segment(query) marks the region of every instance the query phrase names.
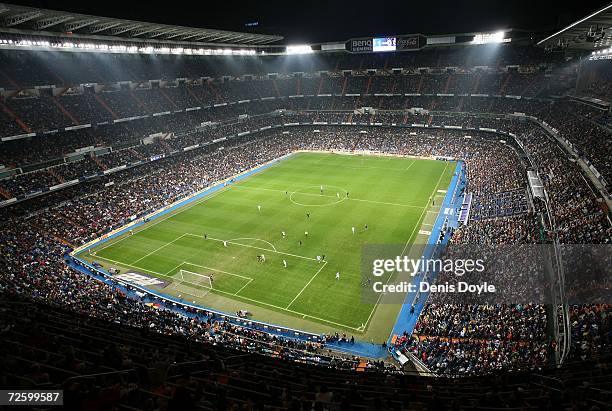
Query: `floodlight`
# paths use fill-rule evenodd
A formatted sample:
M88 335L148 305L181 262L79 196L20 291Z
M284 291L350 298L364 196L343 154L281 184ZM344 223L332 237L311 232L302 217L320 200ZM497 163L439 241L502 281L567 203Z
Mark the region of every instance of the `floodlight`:
M313 48L309 45L292 45L286 47L286 54L308 54L313 53Z
M496 31L498 32L484 33L479 33L475 35L473 41L470 43L475 44L483 44L496 43L507 42L511 39L504 39L505 33L504 31Z

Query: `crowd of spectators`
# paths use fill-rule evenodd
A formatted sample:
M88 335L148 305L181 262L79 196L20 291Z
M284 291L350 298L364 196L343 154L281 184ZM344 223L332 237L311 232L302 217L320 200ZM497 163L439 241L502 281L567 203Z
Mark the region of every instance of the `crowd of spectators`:
M77 148L89 146L114 146L116 151L125 146L143 145L143 139L155 132L165 135L171 133L182 137L166 141L174 149L179 149L202 141L202 133L193 132L203 117L188 112L94 128L69 131L55 135L35 137L25 143L21 139L2 143L5 164L15 164L54 159ZM562 120L567 124L571 121L575 126L565 128L553 118L548 117L548 113L557 112L545 104L528 103L529 107L521 107L509 99L494 99L488 102L487 110L509 112L523 109L532 110L550 124L563 130L561 136L573 142L578 154L592 161L604 180L609 178L608 152L610 136L604 129L589 122L588 118L576 114L574 120ZM299 121L338 122L398 124L459 125L466 127L486 127L504 130L523 131L527 127L518 119L491 118L487 119L466 116L458 117L443 115L423 116L408 114L395 114L391 112L379 112L375 115L369 114L362 115L338 112L303 112L309 114L295 117ZM494 214L511 214L524 209L524 202L512 182L517 180L516 172L507 175L507 193L500 199L491 198L491 203L477 209L490 208ZM249 109L243 105L236 105L237 109L219 109L219 115L228 115L226 122L236 122L241 112ZM282 117L268 115L272 119L260 120L261 126L284 123ZM276 104L269 103L262 111L273 110ZM106 157L109 164L121 165L121 160L110 160ZM254 123L238 132L256 127ZM127 153L123 152L122 160L128 161ZM223 128L218 134L232 132ZM569 112L565 112L564 118L573 117ZM562 110L574 110L572 104ZM15 195L22 194L25 190L16 190ZM558 103L553 107L565 107L565 104ZM486 108L477 106L470 109L477 110ZM208 113L204 117L208 119L214 113ZM500 201L504 203L499 206L493 204ZM560 119L562 115L556 114L555 118ZM484 167L495 166L494 162ZM527 122L529 126L535 127L533 123ZM3 182L5 189L9 183ZM167 146L161 150L168 150ZM476 99L482 103L482 99Z
M431 99L425 104L413 97L405 98L404 94L418 93L433 96L438 93L449 94L507 94L504 89L515 90L525 89L534 80L544 81L536 74L522 74L502 72L491 74L476 73L458 74L449 73L365 76L367 75L306 77L297 80L293 77L271 80L263 79L244 81L206 82L202 84L190 85L184 84L165 87L139 87L132 89L103 89L95 93L76 88L75 92L56 96L30 95L25 96L19 95L3 99L3 103L16 117L0 117L0 134L5 135L24 134L24 130L16 127L16 118L20 119L32 132L43 132L86 124L105 124L117 119L137 117L226 103L273 97L285 99L289 96L300 94L330 96L309 102L309 108L316 109L318 104L328 104L333 109L352 109L357 104L382 109L410 107L407 103L420 104L414 106L440 110L439 100ZM352 94L368 94L362 98L336 98ZM284 108L291 108L291 104L301 104L302 100L284 102ZM253 108L247 105L247 112L253 115L256 111L257 105ZM380 94L394 94L395 96L384 96ZM226 104L215 108L227 108ZM222 117L219 112L214 118ZM263 100L268 103L274 100Z
M610 73L610 60L608 59L590 61L583 66L583 80L578 83L578 94L581 95L593 98L601 99L608 102L612 102L612 76Z
M431 336L465 339L492 339L515 340L526 342L542 340L545 333L546 319L544 307L540 305L514 306L510 307L506 310L501 310L499 306L481 305L466 305L457 310L453 305L443 305L429 304L422 313L415 328L415 333Z
M477 197L471 208L471 217L475 220L486 218L491 218L515 215L516 214L523 214L528 210L527 195L525 189L519 189L503 192L496 192L490 195L484 194Z
M406 345L406 349L422 361L434 373L444 375L482 374L495 373L502 371L521 371L546 368L549 353L549 348L546 342L531 341L527 343L510 339L466 339L431 336L421 337L413 336Z
M524 313L525 307L516 305L483 305L473 306L457 305L443 299L441 294L429 297L439 303L426 306L416 326L414 336L403 340L398 344L422 360L433 371L440 373L466 372L471 369L464 359L476 348L484 360L471 370L478 373L487 368L493 370L499 367L541 367L546 364L548 352L557 343L547 338L544 327L543 305L526 307L533 310L530 315L520 316L516 312ZM527 128L523 125L515 125L509 130L516 132L526 154L542 179L549 196L549 205L556 228L555 232L561 243L610 243L612 232L605 208L598 201L581 175L579 167L564 154L560 146L540 129ZM518 216L473 220L453 233L451 244L479 244L486 246L524 244L536 244L542 241L541 227L535 215L526 213ZM604 355L610 346L609 320L609 305L577 305L570 313L572 320L572 354L583 358ZM504 332L493 335L488 331L495 330L496 319L504 319ZM513 327L513 322L529 318L528 324L522 323L520 327ZM489 313L486 321L476 321L480 313ZM530 333L520 335L513 332L519 328ZM531 287L530 281L523 281L523 286ZM572 284L577 288L586 284ZM521 290L526 295L528 290Z
M409 136L400 130L372 128L365 133L356 133L341 126L314 133L315 126L291 127L289 135L271 130L252 136L245 136L224 141L224 150L220 151L213 145L122 171L110 180L107 175L104 185L93 183L89 186L93 191L66 199L57 206L39 210L30 218L17 220L32 227L31 231L22 231L24 235L40 232L37 242L19 248L11 241L2 241L10 247L2 255L23 256L31 261L33 249L37 265L46 250L65 244L78 245L97 237L114 228L203 188L214 182L297 149L334 150L368 150L427 156L448 156L465 159L468 176L468 190L478 196L505 192L509 189L526 188L520 171L524 166L511 147L492 138L486 133L474 132L471 139L463 138L464 133L456 130L424 130ZM467 306L433 305L426 308L422 321L445 318L437 327L419 324L406 349L425 357L432 371L442 373L494 371L500 369L519 369L544 366L548 344L542 332L542 317L535 314L542 307L488 306L477 308ZM515 216L475 220L455 232L452 242L469 244L538 243L537 225L532 214L526 212ZM81 277L62 265L60 255L65 249L61 248L48 258L61 269L60 277L64 277L68 269L70 276ZM527 151L533 155L547 155L531 145L538 143L546 145L535 136L528 136ZM507 320L504 334L499 333L503 318L515 318L515 326L510 327ZM31 268L28 264L7 260L6 267ZM487 352L487 360L477 366L472 362ZM610 227L601 232L602 238L609 238ZM12 219L4 223L9 227L16 221ZM582 180L576 178L575 185L584 184ZM590 227L583 227L582 231L590 233Z
M600 304L598 305L575 305L571 307L571 317L572 321L571 326L572 338L576 341L570 354L572 358L583 361L589 358L597 357L610 348L610 329L612 318L610 304Z
M191 131L205 122L213 120L217 122L231 119L236 120L240 114L250 110L254 114L268 113L279 107L268 104L241 104L231 108L219 107L213 109L174 113L167 115L151 117L130 121L94 126L90 128L62 131L52 134L23 139L11 140L1 143L0 162L5 165L14 165L19 166L46 161L62 157L79 149L90 147L111 147L120 148L141 144L142 140L152 135L175 133L176 134Z
M45 170L15 175L14 177L6 178L1 181L2 188L12 195L14 196L18 194L26 194L40 190L45 187L53 186L60 183L60 180L54 175Z
M609 379L609 363L584 361L556 370L542 370L537 377L532 374L476 377L459 379L431 378L400 374L388 365L383 371L380 362L363 363L357 358L332 357L325 353L314 356L299 350L275 346L274 356L259 350L252 336L241 336L235 345L232 340L240 330L226 329L222 322L203 321L198 328L193 318L179 317L170 312L145 306L137 307L125 296L118 294L112 299L103 301L118 320L110 322L100 318L82 315L61 307L35 304L13 295L13 304L0 304L0 337L3 343L0 349L0 379L6 387L64 389L64 408L77 409L121 408L182 410L195 409L231 410L236 409L262 410L272 407L291 410L316 409L357 409L396 410L420 408L457 409L462 404L485 408L496 407L564 408L606 404L605 392ZM162 334L151 331L151 324L167 331ZM457 360L448 366L460 368ZM563 384L562 396L556 384ZM127 309L133 315L128 317L122 309Z
M0 160L4 165L23 165L34 162L47 161L61 157L79 148L90 146L123 146L127 144L139 144L143 138L155 133L179 133L191 130L208 121L235 121L239 116L271 113L276 110L287 109L293 111L320 110L313 120L320 122L339 116L333 110L347 110L342 116L342 121L407 124L418 123L446 125L451 118L443 116L424 117L407 113L393 113L385 110L401 110L412 107L422 107L429 110L460 112L525 113L541 119L558 131L559 136L568 140L579 155L591 162L605 181L609 180L610 134L605 122L608 117L600 110L594 110L585 105L566 100L554 102L546 100L502 98L498 97L432 96L362 96L309 97L293 100L283 94L282 99L244 102L253 84L265 80L236 82L224 102L244 101L240 104L224 105L186 112L175 112L176 108L183 110L193 103L192 92L187 92L185 85L173 89L186 89L181 93L166 93L162 88L123 90L102 93L99 99L107 101L106 106L113 107L114 112L121 112L121 105L125 105L127 110L136 110L121 116L147 117L119 123L101 124L93 123L95 127L67 131L59 130L50 135L40 136L25 140L11 140L1 143L3 148ZM352 114L347 111L360 107L373 107L380 111L375 114ZM36 108L28 107L26 112L39 122L48 117L44 112L36 113ZM168 114L152 117L156 111L147 108L139 102L146 101ZM39 97L54 102L52 109L61 111L57 106L63 96L55 97ZM370 94L382 91L373 87L388 87L375 81ZM301 79L323 83L331 79L323 78ZM349 85L360 77L343 77ZM64 126L74 125L73 117L66 117L67 122ZM37 100L35 97L20 98L16 97L10 100ZM0 130L15 130L12 126L1 126ZM86 101L91 101L91 95L80 96ZM72 100L80 98L72 94L65 97ZM105 110L99 102L96 110ZM470 122L463 120L463 126L470 126ZM275 84L280 83L287 80L275 80ZM218 87L229 87L224 82ZM138 98L137 93L148 93ZM6 117L9 123L13 122L12 118ZM275 94L273 86L269 94ZM10 107L11 103L7 100L5 104Z
M596 168L603 177L605 181L612 181L612 158L610 148L612 145L612 133L591 120L576 113L576 104L560 103L554 103L547 106L538 112L538 117L547 122L551 125L558 131L560 136L565 138L570 141L579 155L588 159Z

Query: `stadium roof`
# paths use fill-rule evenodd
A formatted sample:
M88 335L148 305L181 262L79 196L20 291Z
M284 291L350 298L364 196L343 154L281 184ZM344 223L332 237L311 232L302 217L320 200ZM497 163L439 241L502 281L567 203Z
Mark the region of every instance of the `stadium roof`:
M538 42L537 44L546 47L559 47L573 49L589 50L591 51L612 46L612 2L606 6L571 24L561 30Z
M160 24L72 13L0 3L0 32L28 34L40 34L44 31L52 35L76 35L80 37L95 36L104 36L125 39L141 39L148 42L167 41L206 44L263 45L281 41L283 36L248 33Z

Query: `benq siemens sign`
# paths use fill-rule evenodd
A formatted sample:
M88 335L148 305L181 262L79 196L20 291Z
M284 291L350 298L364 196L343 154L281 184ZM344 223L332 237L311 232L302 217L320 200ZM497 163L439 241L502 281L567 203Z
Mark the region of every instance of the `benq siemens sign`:
M424 36L418 35L410 35L412 36L392 37L371 38L351 39L346 44L346 50L353 53L365 53L389 51L398 51L417 50L423 47L426 42Z
M347 50L351 52L373 52L373 39L355 39L347 41Z

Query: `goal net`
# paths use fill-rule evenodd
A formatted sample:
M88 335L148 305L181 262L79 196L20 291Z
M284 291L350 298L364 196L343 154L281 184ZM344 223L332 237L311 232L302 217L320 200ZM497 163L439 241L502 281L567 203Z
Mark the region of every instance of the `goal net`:
M209 293L213 289L212 280L211 276L206 275L193 272L181 269L178 273L177 277L182 283L186 283L192 286L194 286L199 289L198 295L205 295Z

